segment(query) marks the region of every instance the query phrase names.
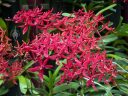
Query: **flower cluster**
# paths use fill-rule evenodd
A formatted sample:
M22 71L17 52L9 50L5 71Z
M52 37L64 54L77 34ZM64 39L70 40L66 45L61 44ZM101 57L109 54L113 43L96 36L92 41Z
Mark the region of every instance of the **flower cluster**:
M103 23L104 17L100 15L96 16L93 12L84 12L80 10L78 12L74 12L74 17L62 17L61 14L55 14L53 15L51 11L45 12L44 13L36 9L35 9L37 12L31 10L18 12L15 16L14 19L16 23L22 23L22 28L27 28L24 26L33 26L35 23L37 28L39 28L42 33L40 33L31 41L27 43L25 43L24 41L22 45L17 47L17 51L18 51L20 55L24 55L29 60L34 60L36 65L29 69L29 71L36 72L38 72L40 79L43 79L44 70L52 67L56 65L51 64L49 61L55 61L55 64L58 65L60 60L66 60L66 62L63 66L61 70L62 72L60 83L74 80L83 78L87 78L88 79L87 84L87 86L94 86L93 80L97 79L100 81L104 81L106 83L112 81L113 79L116 75L116 67L112 62L112 60L108 60L106 57L106 52L101 50L98 45L99 42L98 42L101 38L100 33L104 30L111 30L113 29L108 27L108 23L105 24ZM26 14L28 15L23 15ZM33 14L34 16L31 15Z
M20 27L23 28L23 33L24 35L27 31L29 27L34 27L34 26L40 29L47 29L47 27L51 26L52 22L57 21L56 19L58 18L60 14L58 13L59 14L54 14L50 13L53 11L42 12L42 9L36 8L34 9L29 9L27 12L26 10L18 11L17 13L13 18L13 19L15 22L16 23L20 24L19 28Z
M6 81L7 80L13 80L14 83L17 83L15 81L15 77L20 74L20 73L22 69L21 63L19 61L15 61L11 63L8 61L14 57L14 53L12 51L12 47L10 41L10 39L5 35L6 31L2 30L2 28L0 28L0 79L2 79Z

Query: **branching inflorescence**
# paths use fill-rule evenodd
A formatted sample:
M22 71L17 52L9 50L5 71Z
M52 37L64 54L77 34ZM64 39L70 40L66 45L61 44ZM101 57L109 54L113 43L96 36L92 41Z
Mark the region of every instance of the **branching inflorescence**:
M67 82L78 79L86 78L88 79L87 84L87 86L94 86L93 80L98 79L99 83L101 81L105 81L103 82L108 83L113 80L117 73L116 70L116 66L113 64L111 59L107 59L106 56L106 52L100 49L98 45L98 41L102 39L101 38L100 34L103 30L107 30L110 31L114 28L109 28L107 23L105 24L103 23L104 17L101 15L96 16L93 12L84 12L80 10L78 12L74 12L74 17L63 17L62 18L61 13L53 14L52 11L42 12L43 11L38 8L34 8L36 9L30 9L27 11L24 10L17 12L13 19L16 24L17 22L22 29L23 27L23 33L24 35L27 31L28 27L33 28L31 27L36 27L36 28L41 31L35 36L35 38L27 43L23 41L23 44L18 46L17 49L19 55L24 55L29 60L34 60L37 64L28 70L34 72L38 72L40 79L43 79L44 70L52 68L54 65L50 64L49 61L51 60L57 62L54 64L59 65L59 60L66 60L66 63L64 63L60 73L62 73L60 82L59 83Z

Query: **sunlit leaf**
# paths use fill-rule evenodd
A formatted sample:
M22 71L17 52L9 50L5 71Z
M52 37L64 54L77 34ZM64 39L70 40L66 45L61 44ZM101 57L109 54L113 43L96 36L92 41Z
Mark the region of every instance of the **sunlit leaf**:
M2 80L0 80L0 85L2 85L4 81Z
M20 89L23 94L26 94L27 90L27 86L28 88L27 84L26 79L24 76L18 76L19 84Z
M1 17L0 20L0 26L2 29L7 30L7 26L3 19Z
M62 16L71 17L75 17L75 15L74 14L66 13L62 13Z

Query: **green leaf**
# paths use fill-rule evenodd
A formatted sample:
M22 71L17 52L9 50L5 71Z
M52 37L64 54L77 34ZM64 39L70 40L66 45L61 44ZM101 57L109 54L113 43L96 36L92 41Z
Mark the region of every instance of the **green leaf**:
M111 92L109 92L111 91L107 92L104 96L113 96Z
M114 46L124 45L128 46L128 42L124 39L119 39L121 40L116 40L113 45ZM120 47L119 46L119 48L120 48Z
M75 15L74 14L66 13L62 13L62 16L71 17L75 17Z
M103 44L107 44L118 39L118 38L115 34L111 34L106 36L101 40L105 43Z
M50 82L50 78L45 75L43 75L43 77L46 82Z
M84 12L87 12L87 8L86 10L87 4L86 3L82 3L81 6L84 10Z
M111 92L111 89L113 88L109 87L106 89L106 93L105 96L113 96Z
M76 96L74 94L66 92L62 92L60 93L59 93L53 96Z
M27 88L29 89L30 93L35 95L38 96L40 96L37 94L39 94L35 89L34 91L35 88L33 84L30 79L26 78L25 79L27 83Z
M124 93L119 90L115 90L115 89L111 91L114 95L115 96L122 96L123 94Z
M119 86L119 90L128 95L128 84L123 84Z
M28 88L27 84L26 79L24 76L18 76L19 84L20 89L23 94L26 94L27 90L27 86Z
M104 8L97 13L96 16L97 16L108 10L109 10L116 6L118 4L113 4L111 5L110 5L105 8Z
M0 26L2 29L7 30L7 26L3 19L1 17L0 20Z
M24 67L24 71L31 67L34 63L34 61L31 61L27 62L27 63Z
M63 66L61 62L60 64L57 68L53 74L53 78L55 79L59 72L62 66Z
M121 60L127 62L128 62L128 59L120 57L120 56L113 54L107 54L107 56L113 58L117 60Z
M69 84L65 83L62 84L58 86L54 87L53 92L56 93L62 92L69 89L73 89L77 90L77 89L79 86L79 84L75 82L70 82Z
M61 75L60 75L56 77L55 80L55 85L58 81L59 82Z
M1 85L5 82L3 80L0 80L0 85Z
M115 55L120 56L122 58L126 58L128 56L124 53L120 52L115 52Z
M51 71L49 71L48 74L49 74L49 78L51 78L52 80L53 75Z
M28 89L32 88L32 83L30 79L26 78L25 77L26 84L27 82L27 87Z
M115 33L119 36L124 36L128 35L128 24L124 23L121 25L120 23L121 27L120 25L116 30L117 33Z
M109 57L113 58L117 60L120 60L122 58L120 56L113 54L107 54L107 57Z
M6 94L9 90L9 89L4 86L3 85L0 89L0 96L2 96Z
M118 26L117 25L116 29L117 31L120 27L122 23L123 19L122 15L121 17L120 15L120 20Z

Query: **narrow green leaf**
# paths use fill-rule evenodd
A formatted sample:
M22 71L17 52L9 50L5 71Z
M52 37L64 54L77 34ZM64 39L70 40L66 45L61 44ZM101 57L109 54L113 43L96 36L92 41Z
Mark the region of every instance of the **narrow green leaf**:
M82 8L83 6L84 12L87 12L87 8L86 10L87 4L86 3L82 3L81 6Z
M31 67L34 63L34 61L31 61L27 62L28 63L24 66L23 70L24 68L24 71Z
M53 92L56 93L62 92L69 89L73 89L77 90L77 89L79 86L79 84L75 82L70 82L69 84L65 83L62 84L58 86L54 87Z
M49 73L49 78L51 78L52 80L53 75L51 71L47 72Z
M107 56L113 58L117 60L121 60L127 62L128 62L128 59L120 57L120 56L113 54L107 54Z
M62 66L63 66L61 62L60 64L57 68L53 74L53 78L55 79L59 72Z
M58 81L59 82L61 76L60 75L56 77L55 80L55 85Z
M127 88L124 84L124 86L120 86L119 89L119 90L128 95L128 86Z
M97 13L96 16L100 15L101 14L107 10L109 10L117 5L118 4L113 4L109 6L108 6L105 8L104 8Z
M43 75L44 80L48 82L50 82L50 78L45 75Z
M111 92L112 91L107 91L109 92L106 92L105 96L113 96Z
M118 26L117 25L116 29L117 31L120 27L122 23L123 19L122 15L121 17L120 15L120 20Z
M106 93L105 96L113 96L113 94L111 92L112 87L111 89L111 87L107 87L106 89Z

